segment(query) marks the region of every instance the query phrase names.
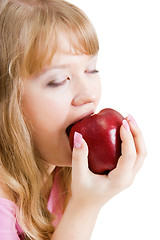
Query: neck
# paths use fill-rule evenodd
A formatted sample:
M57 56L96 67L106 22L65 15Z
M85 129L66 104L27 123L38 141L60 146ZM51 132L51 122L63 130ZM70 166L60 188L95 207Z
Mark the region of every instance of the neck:
M53 174L54 170L56 167L56 166L48 164L47 163L46 172L47 170L47 174L44 178L44 182L41 190L42 197L43 196L48 200L50 193L53 183Z

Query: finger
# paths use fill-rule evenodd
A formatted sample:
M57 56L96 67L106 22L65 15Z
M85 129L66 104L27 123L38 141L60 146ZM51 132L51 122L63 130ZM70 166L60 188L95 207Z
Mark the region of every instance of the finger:
M120 129L120 135L122 142L121 147L121 151L122 155L118 162L117 166L120 168L131 169L132 169L135 163L136 158L137 154L136 155L136 150L132 134L131 133L130 128L127 121L125 120L123 120L123 123Z
M121 150L122 154L118 161L116 168L109 173L108 176L110 181L116 186L120 189L122 189L129 186L132 182L133 178L133 168L137 157L136 152L135 146L133 138L128 122L125 120L123 120L122 125L120 129L120 135L122 142L121 146Z
M136 150L138 155L146 156L146 147L142 133L136 122L132 116L130 115L128 115L128 117L126 119L128 122L130 126L130 127L133 137L135 144Z
M74 145L72 155L72 170L73 174L77 174L86 172L86 169L88 169L88 148L87 144L80 133L75 132L74 137Z
M130 126L131 131L133 136L134 141L137 154L137 159L135 163L134 170L135 174L137 173L142 166L145 158L147 154L146 146L144 140L142 133L140 129L137 125L135 120L134 119L131 115L127 115L129 116L126 118Z

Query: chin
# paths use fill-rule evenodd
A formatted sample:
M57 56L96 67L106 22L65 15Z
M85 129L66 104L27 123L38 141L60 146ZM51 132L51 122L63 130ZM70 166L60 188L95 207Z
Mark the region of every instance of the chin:
M72 165L72 151L70 147L69 140L69 139L66 133L64 135L63 133L59 139L59 143L58 144L54 146L49 146L51 147L44 152L42 153L41 151L41 155L42 159L45 159L45 161L52 165L59 167L71 167Z
M69 139L67 134L65 134L64 137L65 138L61 141L63 142L60 149L59 150L57 158L57 163L56 165L60 167L71 167L72 165L72 151L70 147Z
M63 159L58 162L60 162L59 166L64 167L71 167L72 165L72 154L66 154L66 156L65 154L63 158L60 159Z
M64 164L64 161L61 162L60 160L57 164L54 164L58 167L72 167L72 161L70 160L66 160Z
M72 165L72 152L70 148L66 150L68 150L69 151L61 150L61 154L58 156L57 157L55 162L53 159L53 164L59 167L71 167Z

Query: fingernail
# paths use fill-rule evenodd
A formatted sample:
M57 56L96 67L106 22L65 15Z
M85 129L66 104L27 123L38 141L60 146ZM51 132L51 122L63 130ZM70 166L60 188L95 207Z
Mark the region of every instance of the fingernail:
M131 114L128 114L128 118L136 127L137 125L137 124L135 120Z
M82 140L82 135L80 133L76 132L74 134L74 147L77 148L81 148Z
M122 122L125 129L129 132L130 130L129 124L128 124L127 120L124 119Z

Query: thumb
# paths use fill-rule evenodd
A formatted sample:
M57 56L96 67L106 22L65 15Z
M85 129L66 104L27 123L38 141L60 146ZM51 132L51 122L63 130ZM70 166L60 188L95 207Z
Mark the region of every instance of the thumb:
M79 171L83 171L84 172L87 168L88 170L88 147L86 142L83 138L83 137L80 133L76 132L74 134L74 143L72 155L72 171L74 171L78 173Z

